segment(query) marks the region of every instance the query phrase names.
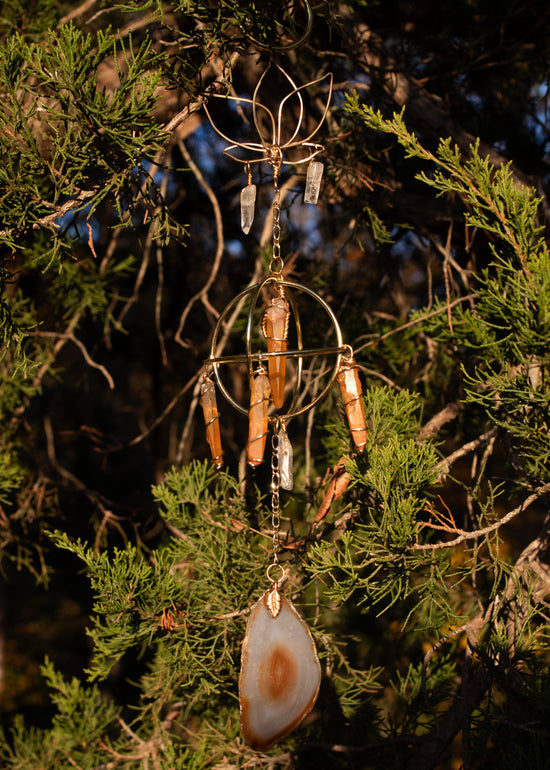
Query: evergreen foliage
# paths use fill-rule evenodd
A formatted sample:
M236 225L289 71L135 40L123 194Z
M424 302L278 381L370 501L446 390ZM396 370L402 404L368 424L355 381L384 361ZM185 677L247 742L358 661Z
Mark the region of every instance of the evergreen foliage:
M266 754L251 751L240 736L237 686L241 646L250 607L265 589L272 544L268 469L245 473L246 420L220 404L226 470L212 468L197 411L199 374L218 312L245 286L260 278L269 260L270 175L259 171L257 220L246 242L233 222L235 199L246 178L226 159L200 108L212 93L250 95L271 49L299 36L306 18L301 7L291 19L276 2L53 2L8 0L0 15L0 494L0 696L5 696L0 763L11 770L46 770L61 767L161 770L258 767L449 768L546 766L550 701L548 511L550 488L550 260L547 229L549 12L544 3L451 3L365 2L315 3L313 28L307 44L279 57L300 85L333 70L336 89L324 132L326 177L317 214L300 205L303 177L294 169L282 175L283 251L291 278L314 288L332 305L362 369L369 438L365 452L356 455L336 393L288 428L295 452L296 490L282 494L282 559L289 568L284 587L312 629L324 673L319 702L305 724ZM243 115L214 98L209 106L229 136L241 137ZM44 633L49 626L68 638L72 611L86 652L76 652ZM321 85L304 95L307 119L314 125L323 114ZM303 333L320 334L319 318L308 312ZM246 390L245 373L236 372L231 387ZM312 368L304 376L312 390L319 384ZM56 601L60 612L47 617L47 601ZM27 651L17 636L34 638Z

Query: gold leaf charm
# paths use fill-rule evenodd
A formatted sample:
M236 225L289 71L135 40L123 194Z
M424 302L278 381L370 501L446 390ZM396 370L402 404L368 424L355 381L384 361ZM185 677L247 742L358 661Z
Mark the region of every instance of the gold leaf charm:
M277 588L277 583L274 583L272 588L266 595L266 603L270 613L273 618L277 616L280 610L281 604L281 598Z

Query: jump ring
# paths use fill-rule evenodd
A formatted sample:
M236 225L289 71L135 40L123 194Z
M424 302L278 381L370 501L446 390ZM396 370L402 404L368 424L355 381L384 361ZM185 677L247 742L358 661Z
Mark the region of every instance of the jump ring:
M278 585L283 582L286 576L286 571L282 565L278 563L272 563L267 567L266 574L267 578L270 582ZM274 568L280 569L280 576L277 578L272 577L270 573L271 573Z

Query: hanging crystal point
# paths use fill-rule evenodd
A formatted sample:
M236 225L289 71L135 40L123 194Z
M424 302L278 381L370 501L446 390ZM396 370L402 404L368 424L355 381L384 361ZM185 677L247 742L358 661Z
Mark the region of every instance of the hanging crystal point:
M248 234L253 223L256 197L256 184L249 184L241 190L240 200L241 206L241 226L244 233Z
M243 645L239 687L241 726L244 737L254 750L264 751L294 730L313 708L320 686L321 670L314 643L309 629L292 604L284 596L280 596L280 609L274 617L268 607L268 598L273 589L269 589L252 608Z
M287 491L293 490L293 449L285 427L279 429L278 438L279 468L280 482L280 486Z
M264 318L263 327L269 353L281 353L287 350L287 343L289 312L287 300L283 297L276 297L266 310ZM271 392L271 396L274 406L278 409L282 407L284 400L286 373L286 355L277 355L268 358L268 367Z
M311 161L308 166L306 177L306 183L304 197L304 202L307 203L316 204L318 200L324 167L322 163L318 161Z
M211 452L213 460L217 468L221 468L223 464L223 454L221 442L219 422L219 414L217 408L217 403L214 383L209 376L205 376L201 382L200 391L200 401L203 411L206 428L206 436Z
M270 394L270 388L269 379L262 366L251 379L250 385L251 393L249 416L249 434L247 450L248 462L251 467L256 467L261 464L263 460L268 429L268 410Z
M337 376L337 378L343 397L346 414L354 443L358 452L362 452L366 445L367 441L367 433L365 416L362 398L362 390L358 372L358 367L353 356L344 362Z

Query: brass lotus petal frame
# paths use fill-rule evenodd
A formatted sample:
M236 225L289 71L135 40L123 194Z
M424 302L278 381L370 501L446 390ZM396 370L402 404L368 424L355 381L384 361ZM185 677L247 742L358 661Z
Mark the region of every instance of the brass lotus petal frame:
M297 147L312 148L307 156L296 161L285 160L282 155L282 165L297 166L309 161L324 150L324 146L311 141L321 127L327 116L332 96L333 86L333 74L329 73L298 87L288 73L277 63L271 62L261 76L255 88L252 98L230 96L214 93L210 97L228 100L239 104L250 104L252 108L252 115L259 142L237 142L217 127L209 111L206 102L203 106L210 123L217 134L230 144L222 152L243 165L267 161L273 147L282 151ZM329 87L323 114L313 130L305 138L297 139L303 122L305 112L302 92L311 87L327 80ZM276 118L271 110L259 101L259 92L267 74L273 66L286 78L292 89L280 102ZM293 132L288 140L281 144L284 105L294 96L298 97L299 107L299 115ZM266 113L271 127L271 141L265 141L259 119L259 114L262 110ZM261 158L241 158L231 153L238 148L254 153L261 153Z

